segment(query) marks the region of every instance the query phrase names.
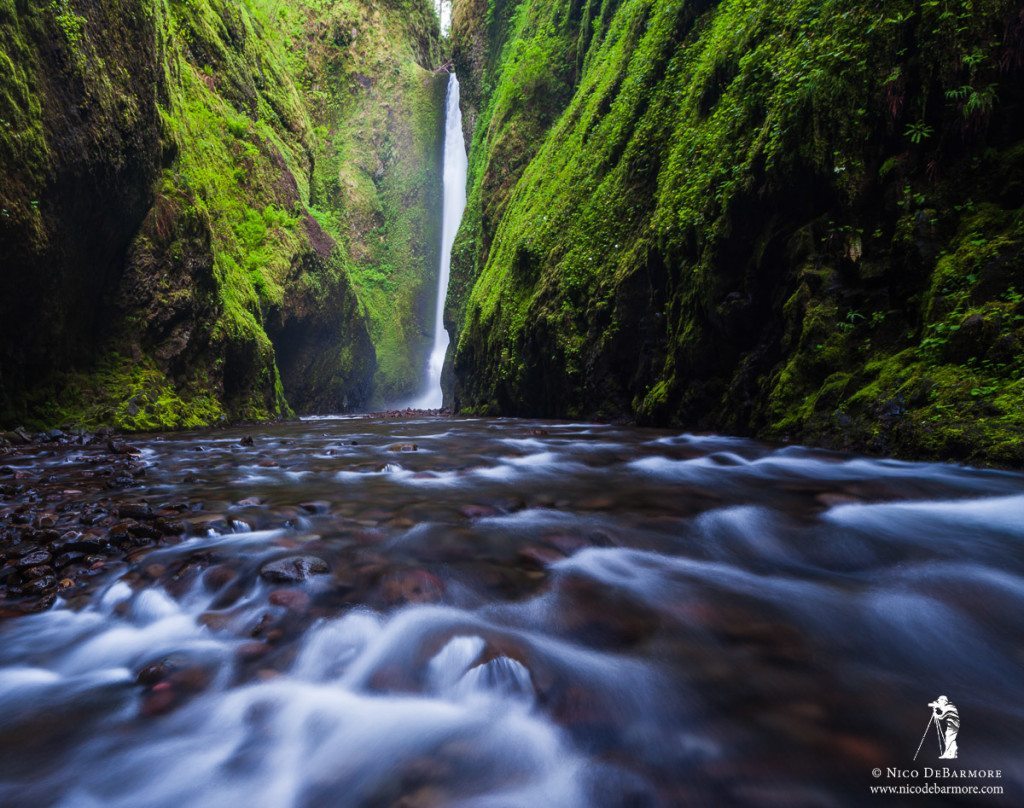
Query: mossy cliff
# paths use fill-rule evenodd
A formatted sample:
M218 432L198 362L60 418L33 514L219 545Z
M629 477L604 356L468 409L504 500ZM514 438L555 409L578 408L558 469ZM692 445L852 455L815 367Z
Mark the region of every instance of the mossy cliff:
M721 0L456 0L452 39L457 69L463 78L472 130L470 202L458 243L447 315L456 336L453 401L461 411L618 418L783 438L896 454L1021 465L1024 454L1024 11L1007 0Z
M431 71L440 60L436 19L428 0L241 0L56 0L46 3L0 0L0 351L0 409L6 422L112 424L130 429L193 426L234 419L356 408L414 392L429 345L430 305L436 279L438 164L444 82Z

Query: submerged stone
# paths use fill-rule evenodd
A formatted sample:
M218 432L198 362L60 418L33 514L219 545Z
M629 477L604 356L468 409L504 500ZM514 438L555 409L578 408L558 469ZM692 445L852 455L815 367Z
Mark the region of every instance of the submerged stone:
M304 581L312 576L330 573L330 566L322 559L315 556L305 555L303 556L294 556L269 562L261 567L260 574L265 580L276 583L296 583Z

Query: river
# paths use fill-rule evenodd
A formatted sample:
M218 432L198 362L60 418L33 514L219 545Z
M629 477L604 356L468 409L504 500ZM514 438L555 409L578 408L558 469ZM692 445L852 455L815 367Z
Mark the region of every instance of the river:
M7 806L383 806L864 805L875 767L908 766L940 693L957 703L962 721L958 766L1001 770L1008 805L1024 785L1024 622L1024 477L1016 473L855 457L737 439L604 425L512 420L365 417L314 419L256 428L151 436L132 441L141 471L117 491L86 487L99 462L90 448L29 446L3 459L8 473L35 486L6 489L4 511L69 524L91 508L179 512L185 529L96 567L93 583L38 613L0 621L0 804ZM914 765L939 765L933 736Z

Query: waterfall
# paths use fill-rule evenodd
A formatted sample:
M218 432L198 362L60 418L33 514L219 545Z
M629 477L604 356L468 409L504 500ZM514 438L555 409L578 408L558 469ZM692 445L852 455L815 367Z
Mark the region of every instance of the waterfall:
M425 392L412 406L419 409L439 409L442 405L441 375L450 339L444 327L443 315L449 280L452 249L466 205L466 188L468 161L463 135L459 83L453 72L449 79L446 100L445 131L443 166L442 240L441 245L433 346L428 365Z
M452 12L452 0L436 0L435 5L435 9L438 17L442 36L448 36L450 32Z

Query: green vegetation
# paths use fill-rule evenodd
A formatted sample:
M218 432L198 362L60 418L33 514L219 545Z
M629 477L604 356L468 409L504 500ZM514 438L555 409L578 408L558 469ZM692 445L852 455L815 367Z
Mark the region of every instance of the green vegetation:
M302 52L319 84L308 92L318 132L311 192L313 214L324 230L349 247L348 272L367 318L378 361L374 384L376 403L394 403L413 394L421 380L429 343L439 235L440 157L444 80L423 67L441 63L436 41L418 42L413 33L433 29L433 13L426 2L395 2L382 9L359 2L312 2L294 23L293 51ZM328 33L313 47L303 25ZM395 31L407 26L407 39L396 41Z
M438 169L443 81L430 70L440 61L436 19L428 0L392 0L371 4L347 0L102 0L98 3L58 0L40 4L0 0L0 162L6 181L0 189L0 246L14 261L0 288L7 300L26 294L39 314L2 335L12 359L0 359L0 411L4 421L110 423L131 429L187 426L224 419L272 419L298 409L359 407L412 394L418 385L429 344L427 326L436 273ZM121 207L117 228L97 242L98 216L114 219ZM138 371L127 375L117 356L134 356Z
M467 132L471 136L469 205L455 252L446 318L454 333L454 399L463 412L626 418L902 454L1022 464L1024 325L1024 17L1010 0L722 0L458 0L449 47L463 86ZM10 266L0 279L0 419L53 423L63 418L143 429L399 402L415 392L429 348L439 222L439 159L445 58L429 0L45 0L0 0L0 247Z
M470 205L457 248L450 304L459 333L455 360L457 404L466 411L621 417L806 440L885 452L1020 463L1024 329L1015 290L1022 288L1021 95L1024 40L1014 4L1000 0L894 0L868 5L841 0L729 0L713 5L692 0L490 3L484 22L465 12L481 3L466 1L454 21L455 54L479 88L471 165Z
M220 403L199 379L183 388L175 384L150 361L137 362L115 354L102 358L96 371L86 376L72 374L65 379L61 390L44 390L39 398L38 418L33 425L71 424L90 429L109 426L128 431L143 431L196 428L222 422L228 419Z

